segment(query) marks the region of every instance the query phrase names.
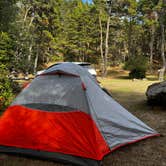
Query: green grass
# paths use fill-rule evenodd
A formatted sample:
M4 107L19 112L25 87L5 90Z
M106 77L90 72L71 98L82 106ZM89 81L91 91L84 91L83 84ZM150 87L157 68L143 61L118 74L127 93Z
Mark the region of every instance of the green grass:
M103 79L99 78L103 86L108 89L111 93L114 99L116 100L126 108L133 114L139 118L151 127L159 132L163 136L149 139L127 146L120 149L105 157L104 162L104 166L166 166L166 112L165 108L147 106L145 92L148 86L157 81L155 76L148 76L148 80L138 80L134 81L127 79L127 73L121 70L116 69L116 71L109 72L109 76ZM42 161L33 159L29 159L21 157L1 154L0 157L0 166L62 166L62 164L54 163L56 162Z

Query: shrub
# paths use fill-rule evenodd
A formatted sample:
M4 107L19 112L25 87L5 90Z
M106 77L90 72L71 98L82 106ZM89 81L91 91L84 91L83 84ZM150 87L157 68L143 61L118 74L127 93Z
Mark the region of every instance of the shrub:
M148 61L146 57L142 56L133 56L132 58L131 56L125 64L124 69L126 69L130 71L129 76L130 78L134 78L141 79L146 77L146 73L148 66Z
M143 70L143 71L136 69L132 69L134 70L130 71L129 76L129 78L132 78L141 79L146 77L146 71Z
M15 94L19 92L20 90L18 83L13 82L12 80L7 77L8 73L3 69L0 69L0 111L2 111L9 105L13 98Z

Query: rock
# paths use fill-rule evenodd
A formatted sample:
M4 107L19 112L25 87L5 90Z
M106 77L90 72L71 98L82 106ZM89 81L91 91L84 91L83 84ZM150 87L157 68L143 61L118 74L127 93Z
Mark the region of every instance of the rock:
M153 84L149 86L146 92L147 99L149 104L154 105L166 105L166 81L164 81L162 82Z

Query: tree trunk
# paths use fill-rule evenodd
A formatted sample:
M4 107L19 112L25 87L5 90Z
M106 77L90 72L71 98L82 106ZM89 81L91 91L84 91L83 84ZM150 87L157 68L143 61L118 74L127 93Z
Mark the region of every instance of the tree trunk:
M99 19L100 33L100 53L102 61L101 66L102 77L104 74L104 61L103 48L103 31L101 19L101 11L100 9Z
M150 70L152 74L153 60L153 51L154 39L155 29L155 25L152 25L151 30L151 40L149 45L150 49L150 61L149 59L150 63Z
M30 28L32 25L34 18L35 17L31 17L31 18L28 29L30 30Z
M131 39L132 33L132 22L131 24L132 19L130 17L129 21L129 25L128 38L128 57L130 57L132 53L131 52L131 45L132 37Z
M109 36L110 22L110 16L108 16L107 23L106 35L105 46L105 50L104 63L104 76L108 75L107 74L107 67L108 63L107 65L108 57L109 45L108 44Z
M30 71L31 61L32 54L33 42L33 38L31 35L31 40L29 44L29 48L28 61L28 72L30 72L29 69ZM31 21L30 21L28 29L28 30L30 34L30 28L34 19L34 17L31 17Z
M37 71L38 62L39 54L39 46L37 46L37 51L34 64L34 73L38 72Z
M23 22L25 22L27 17L28 13L32 7L31 5L30 7L26 9L24 17Z
M28 64L30 64L31 60L32 50L32 43L30 43L29 50L28 60Z
M166 64L165 51L165 28L163 22L161 25L161 55L163 63L163 66L161 70L160 69L159 80L162 81L164 80L164 76L166 68Z

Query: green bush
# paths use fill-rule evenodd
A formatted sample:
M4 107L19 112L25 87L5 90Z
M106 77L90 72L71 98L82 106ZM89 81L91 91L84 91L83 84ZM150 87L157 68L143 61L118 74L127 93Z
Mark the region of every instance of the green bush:
M130 78L134 78L141 79L146 77L146 73L148 66L148 61L146 57L142 56L133 56L132 58L131 56L125 64L124 69L126 69L130 71L129 76Z
M132 78L141 79L146 77L146 71L143 70L143 71L135 69L134 68L131 72L130 70L129 77L130 78Z
M11 102L16 93L18 93L20 90L18 83L13 82L12 80L7 77L8 73L3 69L1 67L0 72L0 111L3 111Z

